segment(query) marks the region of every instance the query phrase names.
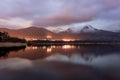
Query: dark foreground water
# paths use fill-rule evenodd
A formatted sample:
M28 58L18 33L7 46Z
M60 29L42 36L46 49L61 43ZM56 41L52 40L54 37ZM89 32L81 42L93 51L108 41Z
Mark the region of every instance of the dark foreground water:
M17 48L0 48L0 79L3 80L120 80L120 46L96 46L77 46L71 45L73 46L68 45L64 45L62 46L33 46Z

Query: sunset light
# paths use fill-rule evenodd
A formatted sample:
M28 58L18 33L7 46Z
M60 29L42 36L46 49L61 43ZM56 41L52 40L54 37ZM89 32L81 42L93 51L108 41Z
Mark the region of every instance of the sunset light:
M48 39L52 39L52 36L48 35L45 37Z
M0 80L99 80L120 80L120 0L1 0L0 3Z
M10 28L16 28L17 29L16 25L17 26L21 28L25 28L33 25L32 24L33 22L31 20L27 20L22 18L12 18L8 19L0 19L0 22L3 26L5 24L13 27Z

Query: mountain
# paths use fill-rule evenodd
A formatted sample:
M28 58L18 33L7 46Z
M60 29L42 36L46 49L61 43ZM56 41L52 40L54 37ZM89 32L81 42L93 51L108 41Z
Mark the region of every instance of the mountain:
M85 26L82 28L76 31L74 31L74 30L70 28L65 31L59 33L62 35L65 35L66 33L66 36L72 36L74 38L84 40L120 40L120 34L116 32L107 31L103 30L100 30L95 28L90 25L86 25L88 26Z
M90 25L86 25L86 26L81 27L83 28L77 28L76 30L76 27L72 27L67 29L67 30L61 32L63 32L76 33L89 33L89 32L93 33L99 31L99 30L95 28Z
M9 35L13 37L26 38L33 38L42 39L46 39L46 36L50 35L51 36L56 36L56 34L43 28L32 27L28 27L30 28L27 28L15 30L8 29L4 28L0 28L0 31L4 31L9 33Z
M82 27L81 29L77 31L77 32L70 28L64 31L57 33L50 31L44 28L31 27L27 28L21 29L16 30L14 29L0 28L0 31L4 31L9 33L9 35L13 37L23 38L30 39L28 38L33 39L45 39L48 37L46 36L51 36L53 40L54 39L73 39L88 40L120 40L120 34L115 32L113 32L102 30L97 29L89 25Z
M82 33L93 32L97 32L99 30L95 28L94 28L90 25L86 25L88 26L84 26L80 31Z

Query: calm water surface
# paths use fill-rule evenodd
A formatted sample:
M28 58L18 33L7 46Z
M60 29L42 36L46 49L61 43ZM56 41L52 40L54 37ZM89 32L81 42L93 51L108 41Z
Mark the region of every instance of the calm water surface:
M68 45L64 45L62 46L30 46L18 48L4 49L6 48L0 48L0 57L1 59L12 58L23 58L33 60L41 59L41 60L45 59L50 60L59 60L66 59L64 60L71 59L81 59L79 60L77 61L81 61L82 58L82 60L91 62L92 61L95 59L101 58L102 61L105 56L107 60L110 56L110 59L112 59L116 57L115 61L119 56L120 58L120 46L80 46Z
M49 77L54 76L54 77L59 79L59 77L55 77L56 76L59 75L60 77L61 70L63 71L62 74L65 73L63 74L69 77L68 74L70 74L74 75L74 77L72 80L76 80L74 78L76 78L75 76L78 75L78 80L82 78L83 77L88 79L81 79L84 80L89 80L89 79L88 75L89 77L92 73L93 75L95 79L91 79L94 80L120 80L120 46L80 46L68 45L64 45L62 46L30 46L18 48L0 48L0 70L3 70L1 71L0 76L0 78L3 78L3 80L10 80L4 76L8 75L6 76L12 76L13 78L16 76L17 76L18 80L20 79L25 70L21 70L21 74L20 72L15 72L15 73L7 71L2 71L6 69L19 69L32 66L32 69L28 70L28 75L31 75L31 77L24 76L26 79L33 80L32 78L36 79L36 80L40 80L43 75L43 73L45 73L44 76L47 76ZM77 70L75 66L71 67L72 65L60 63L47 63L43 61L54 61L64 62L80 65ZM95 69L95 74L91 72L94 71L94 70L90 71L92 70L86 67L89 66ZM40 76L36 76L39 78L37 79L33 75L42 75ZM63 70L70 69L70 70L66 71L69 73L67 73ZM87 71L87 73L83 74L81 73L85 71ZM51 75L53 72L54 70L56 74ZM51 76L48 76L48 74L50 73ZM84 67L80 67L83 65L85 65ZM57 74L56 71L56 70L58 70ZM71 70L72 70L71 73L69 71ZM85 76L80 76L80 75L84 75ZM17 75L18 73L19 75L18 77ZM47 80L46 77L44 78ZM63 65L65 67L62 67ZM34 71L37 70L37 72ZM73 71L76 70L76 72ZM77 74L78 72L79 74L79 75ZM49 80L51 78L47 79ZM41 63L42 60L43 62ZM97 77L98 79L95 78ZM58 64L59 66L57 66ZM60 65L61 67L59 67ZM47 72L46 70L47 68ZM79 71L80 69L80 73ZM66 78L65 80L67 80ZM71 79L67 79L69 80ZM52 64L54 65L51 65ZM43 66L45 67L42 67ZM51 66L53 67L50 67ZM82 70L84 71L81 71ZM99 79L100 78L102 79Z

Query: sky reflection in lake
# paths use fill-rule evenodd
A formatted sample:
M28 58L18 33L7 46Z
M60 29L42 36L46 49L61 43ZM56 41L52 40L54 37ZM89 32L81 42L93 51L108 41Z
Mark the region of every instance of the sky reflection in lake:
M109 74L109 76L119 77L120 75L120 46L84 46L65 45L61 46L30 46L25 48L9 49L0 49L1 56L0 65L0 70L5 68L18 70L19 69L29 68L34 67L35 70L38 65L38 70L40 66L42 67L46 66L46 67L47 69L49 65L52 64L51 66L54 67L54 66L59 67L58 64L62 64L60 63L46 63L48 62L51 61L64 62L71 63L76 65L76 64L81 66L82 65L91 66L97 70L100 70L99 73ZM80 70L82 69L79 66ZM61 69L63 69L66 68L65 67ZM42 65L39 66L39 64L40 64ZM71 68L75 69L74 67ZM51 69L47 70L50 71ZM43 61L47 61L47 62L45 62ZM64 65L66 65L64 64L62 63ZM85 68L84 70L86 70Z
M25 48L24 46L24 48L8 49L0 49L1 57L1 59L8 58L23 58L33 60L39 60L37 59L41 60L54 61L60 61L69 62L77 64L80 64L91 65L95 67L104 67L104 68L109 66L110 67L120 67L120 62L119 64L120 58L120 46L80 46L68 45L64 45L62 46L29 46Z

